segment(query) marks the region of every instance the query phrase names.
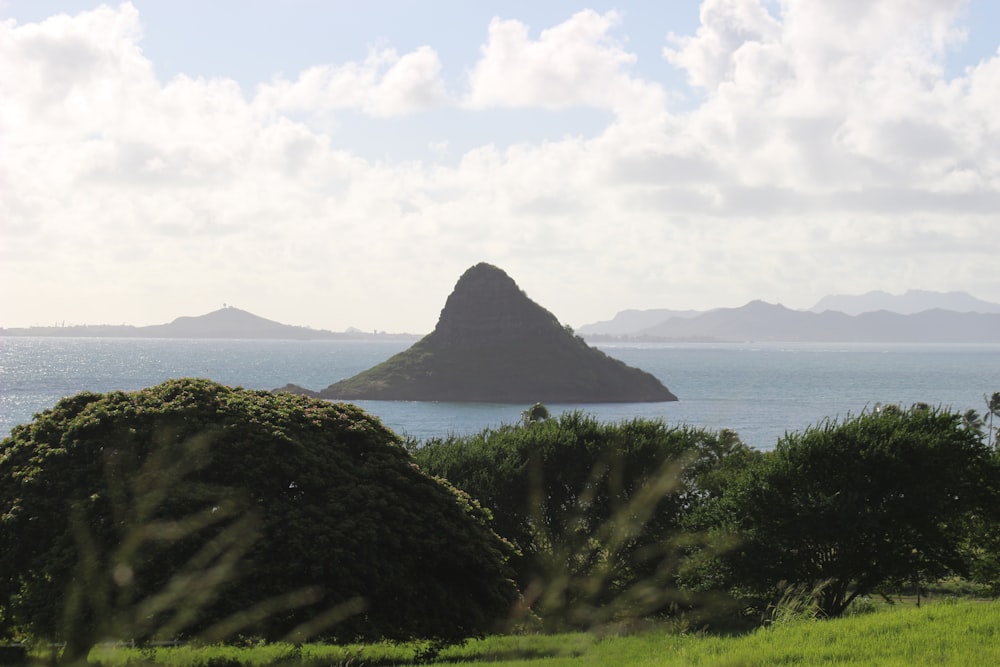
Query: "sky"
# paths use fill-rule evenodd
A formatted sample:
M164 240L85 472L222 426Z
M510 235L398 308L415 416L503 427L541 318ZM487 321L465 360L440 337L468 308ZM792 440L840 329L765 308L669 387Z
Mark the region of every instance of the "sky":
M965 292L1000 303L1000 4L992 0L718 0L662 2L399 0L352 1L148 0L105 4L83 0L0 0L0 326L161 323L231 305L289 325L429 333L461 273L481 260L503 268L528 296L573 327L611 318L622 309L734 307L755 299L806 309L827 295L918 289Z

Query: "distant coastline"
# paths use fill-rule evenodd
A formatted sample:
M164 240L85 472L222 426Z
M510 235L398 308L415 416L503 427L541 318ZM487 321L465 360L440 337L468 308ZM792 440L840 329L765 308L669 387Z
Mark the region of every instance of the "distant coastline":
M841 343L1000 343L1000 305L979 300L960 292L943 293L912 291L896 296L875 292L855 297L841 296L827 297L810 310L796 310L758 300L737 308L718 308L706 311L654 309L621 311L611 320L584 325L574 332L588 342L599 344L793 342ZM38 326L18 328L0 328L0 337L223 339L249 340L418 341L426 334L363 331L352 327L340 332L284 324L229 306L200 316L180 317L167 324L145 326L119 325ZM843 310L828 309L831 304Z
M272 340L337 340L341 341L406 340L418 340L422 335L408 333L366 332L354 328L339 332L282 324L233 307L227 307L201 316L181 317L167 324L143 326L123 325L96 325L40 326L17 328L0 328L0 337L125 338Z
M299 335L264 335L258 336L241 334L227 335L173 335L147 332L145 327L133 327L126 325L75 325L77 326L50 327L0 328L0 337L40 337L73 338L176 339L284 340L296 340L379 341L415 341L421 338L420 334L393 333L378 331L372 333L357 331L336 332L321 330L310 330L310 333Z
M700 313L661 311L623 311L614 320L581 327L577 332L590 342L675 343L740 343L745 342L828 343L1000 343L1000 312L960 312L938 308L906 314L882 310L866 312L855 315L829 310L821 312L799 311L761 301L754 301L738 308L721 308Z
M851 315L830 311L819 313L792 310L779 305L756 301L739 308L719 309L695 316L673 317L637 331L596 331L592 329L581 333L586 340L594 342L725 343L758 342L815 343L1000 343L1000 313L961 313L936 309L914 314L902 314L882 311Z
M613 319L580 326L576 332L589 341L603 343L905 343L1000 343L1000 304L983 301L963 292L934 292L923 290L910 290L899 296L878 291L856 296L838 295L825 297L809 310L793 310L781 305L757 300L736 308L718 308L706 311L657 309L620 311Z

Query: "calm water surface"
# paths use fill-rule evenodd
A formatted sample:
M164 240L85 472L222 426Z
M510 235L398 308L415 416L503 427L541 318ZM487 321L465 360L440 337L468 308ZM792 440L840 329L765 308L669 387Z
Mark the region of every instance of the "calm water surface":
M962 410L984 408L984 395L1000 390L1000 345L823 344L686 344L600 345L606 353L653 374L681 399L674 403L548 405L553 414L577 408L608 421L644 416L715 429L732 428L751 446L769 449L787 431L796 431L823 420L855 414L879 402L908 405L920 401ZM268 390L291 382L316 390L368 368L411 345L412 341L224 341L159 339L27 338L0 338L0 436L6 436L15 425L30 421L34 413L54 405L59 398L83 391L135 390L178 377L205 377L226 384ZM464 434L517 421L525 405L376 401L355 402L396 431L421 439L453 433Z

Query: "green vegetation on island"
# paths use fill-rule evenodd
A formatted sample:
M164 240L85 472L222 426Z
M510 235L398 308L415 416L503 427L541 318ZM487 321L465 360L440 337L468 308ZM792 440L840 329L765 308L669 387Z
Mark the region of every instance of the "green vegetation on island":
M504 271L482 262L464 272L447 301L433 332L384 362L353 377L341 380L316 393L291 385L283 389L338 400L399 400L516 403L548 402L554 403L658 402L678 400L656 377L611 357L588 344L559 323L555 316L527 297Z

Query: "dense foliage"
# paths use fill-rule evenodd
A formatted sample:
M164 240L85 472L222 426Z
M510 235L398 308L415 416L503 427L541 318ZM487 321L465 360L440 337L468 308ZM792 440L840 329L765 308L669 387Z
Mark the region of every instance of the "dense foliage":
M692 605L693 592L723 594L765 610L790 593L809 600L822 615L840 615L856 597L959 575L996 586L996 550L1000 533L1000 461L982 433L956 413L919 404L909 409L892 406L786 435L771 452L750 451L729 431L716 433L641 419L609 425L577 412L550 419L543 405L526 410L521 424L429 441L415 452L419 465L470 493L494 513L494 528L517 546L521 554L514 562L525 597L546 620L576 626Z
M68 654L81 653L97 638L242 634L266 637L398 638L421 637L448 640L484 633L507 615L518 594L504 564L510 548L485 525L485 513L464 493L421 472L395 435L357 408L287 394L229 388L204 380L176 380L139 392L85 393L64 400L14 431L0 446L0 620L7 635L20 631L68 642Z
M791 597L826 616L840 615L857 597L959 574L1000 589L1000 454L991 447L992 429L975 415L917 405L907 409L890 406L786 435L771 452L752 451L731 431L716 432L641 418L609 424L577 411L553 417L541 403L527 408L518 424L404 446L399 438L356 407L286 394L228 388L205 380L175 380L140 392L84 393L61 401L0 443L0 632L66 641L71 659L102 638L229 637L429 640L433 646L490 631L519 610L549 628L586 628L656 616L717 614L721 598L772 610Z
M521 556L513 561L526 598L547 621L586 626L620 618L657 612L678 604L677 576L686 554L707 548L692 535L683 535L685 520L693 507L720 492L724 471L758 455L730 432L716 433L689 427L671 427L658 420L636 419L610 425L576 411L552 419L536 406L526 414L523 425L487 430L473 436L456 436L432 440L415 450L416 459L425 470L444 477L483 503L493 513L495 530L517 546Z
M778 594L783 583L814 593L820 613L839 616L857 596L957 574L966 577L989 542L997 544L1000 471L997 458L977 431L965 427L957 414L919 404L907 410L892 406L839 422L831 421L782 438L775 449L741 471L729 484L710 521L737 534L739 547L722 557L732 586L766 596Z

